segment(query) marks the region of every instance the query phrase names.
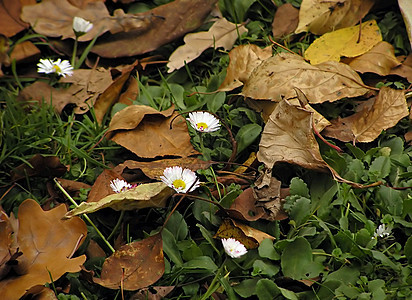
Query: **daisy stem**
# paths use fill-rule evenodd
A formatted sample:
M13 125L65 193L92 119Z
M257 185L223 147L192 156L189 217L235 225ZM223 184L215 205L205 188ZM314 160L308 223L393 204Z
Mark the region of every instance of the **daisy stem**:
M202 296L201 300L205 300L209 298L218 288L218 281L221 273L226 263L227 259L227 256L217 271L215 276L210 284L208 289L204 295Z
M108 241L103 235L90 218L85 214L83 214L83 216L96 231L99 236L101 237L104 242L112 252L113 254L115 251L115 250ZM54 180L57 186L62 192L70 201L73 205L77 207L79 206L71 196L65 190L58 181L57 178L54 178Z
M199 141L201 153L204 154L204 148L203 137L201 132L198 132L199 136Z
M73 51L71 64L74 69L75 65L75 64L77 52L78 43L78 39L77 34L74 42Z

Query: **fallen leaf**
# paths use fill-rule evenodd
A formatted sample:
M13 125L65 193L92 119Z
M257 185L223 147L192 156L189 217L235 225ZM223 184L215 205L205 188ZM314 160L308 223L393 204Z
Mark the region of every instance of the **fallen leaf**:
M383 41L377 44L371 49L367 52L357 57L350 59L343 60L343 62L348 64L352 68L356 71L363 73L369 72L384 76L388 75L393 68L401 64L395 56L393 46L387 42Z
M175 287L176 286L151 286L153 287L140 289L139 291L130 298L130 300L161 300L165 298Z
M145 239L128 244L121 247L117 250L108 258L104 262L100 278L93 278L94 282L107 288L114 289L135 290L146 287L154 283L161 278L165 270L162 237L160 233Z
M412 82L412 54L409 54L405 59L401 60L401 65L400 65L396 67L391 70L389 75L397 75L407 79L411 84Z
M7 67L10 66L10 62L11 62L10 58L8 54L10 46L9 43L9 39L5 36L0 34L0 76L3 76L4 74L2 70L1 69L3 65Z
M29 164L25 163L20 165L14 169L11 174L11 180L16 181L27 177L36 176L49 178L50 177L57 177L61 176L66 173L67 169L60 161L58 157L54 156L44 156L37 154L28 160Z
M260 207L256 207L256 200L253 195L253 191L252 188L248 188L242 192L234 201L230 207L226 211L231 218L235 218L244 221L255 221L261 218L264 214L264 210Z
M229 52L229 59L230 59L225 78L218 90L221 91L229 91L241 86L247 81L251 74L253 70L265 60L272 56L272 47L267 47L263 49L253 44L239 45Z
M294 32L298 26L299 18L299 10L290 3L285 3L277 8L272 24L272 34L275 39L281 38Z
M408 0L398 0L398 2L399 8L403 17L406 29L410 43L410 44L412 48L412 3Z
M398 121L409 114L408 108L403 90L395 90L388 87L382 87L371 109L361 111L352 125L352 128L356 141L361 142L370 142L376 139L383 130L390 128L396 125Z
M10 37L15 35L25 29L29 27L29 25L20 19L20 15L22 7L22 1L18 0L0 0L0 34ZM33 0L29 2L33 4L37 1ZM26 0L25 2L26 6L28 4Z
M341 29L331 32L326 33L312 43L305 52L305 58L310 61L313 66L328 61L340 61L342 56L349 57L355 57L364 54L382 40L380 30L375 20L363 22L361 32L359 25Z
M224 18L220 18L210 28L208 31L187 34L184 38L184 42L185 44L179 47L173 52L169 58L169 62L167 65L169 73L182 67L186 64L192 61L201 55L202 52L211 47L215 49L222 47L226 50L230 50L233 46L237 38L248 30L242 25L235 24L228 21Z
M358 74L347 65L333 61L327 62L314 66L305 62L301 56L288 53L281 53L273 57L267 59L254 69L250 77L244 86L241 94L246 97L257 99L269 99L273 101L278 102L282 100L297 97L294 88L300 89L306 96L310 103L322 103L326 101L335 101L347 97L355 97L363 95L368 92Z
M303 0L300 7L299 16L299 23L295 33L299 33L309 31L317 35L320 35L330 31L355 25L366 15L375 2L374 0L343 0L335 1L313 0Z
M137 15L143 17L150 17L150 26L147 30L138 34L134 32L123 32L99 39L94 46L91 51L100 56L110 58L128 56L133 56L146 53L154 50L182 36L186 33L194 30L201 26L216 4L217 0L176 0L167 4L159 6L149 11Z
M70 38L74 39L75 35L72 26L74 16L80 17L94 24L91 30L79 38L79 41L87 41L91 40L96 36L109 31L113 34L120 32L129 31L135 34L146 30L150 27L151 19L150 14L125 14L123 10L117 8L113 13L111 17L103 1L88 2L82 7L77 7L66 0L45 0L37 4L23 7L21 16L22 20L30 24L35 32L41 34L51 37L62 37L62 39Z
M68 212L65 216L65 218L71 218L74 216L94 212L101 209L109 207L115 210L133 210L151 207L164 207L170 196L173 195L174 191L162 182L141 184L134 188L120 193L108 195L96 202L83 202L77 207Z
M259 230L254 228L235 221L232 219L224 219L217 232L214 237L219 239L226 238L233 238L237 240L243 244L247 249L254 249L258 247L260 243L265 239L269 239L273 240L275 238Z
M191 155L198 154L191 143L186 121L183 117L179 116L177 112L173 112L173 106L166 111L160 112L148 106L140 105L133 105L123 109L114 115L109 126L110 139L141 157L148 158L154 158L158 156L166 156L168 155L180 157L186 157Z
M333 138L337 139L344 142L351 142L354 140L354 136L352 130L352 124L356 117L356 113L352 115L344 118L337 117L339 118L330 121L331 125L327 127L322 131L322 135Z
M39 49L30 41L24 41L24 42L16 44L10 54L10 59L11 61L15 60L17 64L22 63L34 62L35 61L39 58L41 53Z
M92 187L88 195L87 202L97 202L105 197L114 193L113 189L110 186L110 181L111 181L117 178L123 181L123 177L117 172L113 170L106 169L102 171L102 172L97 178Z
M17 246L23 254L16 259L16 263L13 267L16 274L3 278L0 282L0 298L11 300L18 299L25 294L28 289L36 285L43 285L50 281L50 277L57 281L65 272L78 272L86 259L85 255L80 256L75 258L71 258L76 249L80 246L87 234L87 228L83 220L77 217L70 220L62 220L62 218L67 211L65 205L60 205L49 211L44 211L35 200L27 199L19 206L18 217L19 226L18 231L13 233L16 240Z
M264 128L259 146L257 157L259 161L264 163L270 171L276 163L285 162L298 165L310 169L324 171L327 167L320 154L318 144L312 131L312 113L302 108L290 105L288 101L284 100L277 105Z

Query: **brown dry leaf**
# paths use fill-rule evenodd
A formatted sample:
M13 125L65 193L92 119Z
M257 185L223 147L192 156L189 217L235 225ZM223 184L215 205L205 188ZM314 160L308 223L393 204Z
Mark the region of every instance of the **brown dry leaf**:
M86 259L84 255L75 258L71 258L74 252L81 244L87 234L87 228L82 219L76 217L70 220L62 220L62 218L67 211L65 205L61 205L49 211L43 211L36 201L29 199L23 202L19 207L18 216L19 227L18 232L14 232L17 245L22 254L16 259L17 263L13 268L17 275L13 275L0 281L0 298L11 300L18 299L25 294L26 290L36 285L43 285L49 281L51 276L55 281L67 272L78 272Z
M136 171L140 170L146 176L151 179L159 180L163 173L165 168L173 166L179 166L183 168L187 168L195 171L199 169L207 169L213 162L203 160L193 157L186 157L184 158L168 159L164 159L156 161L144 162L128 160L117 166L112 170L121 173L126 169Z
M354 136L352 130L352 124L353 122L356 118L356 114L353 114L353 115L343 118L338 117L338 118L330 121L331 125L327 127L322 131L322 135L333 138L337 139L344 142L351 142L354 140Z
M361 30L360 25L349 27L326 33L313 42L304 53L305 59L310 60L311 64L314 65L329 61L340 61L341 57L353 57L361 55L365 53L371 49L382 40L380 30L375 20L371 20L361 24Z
M358 114L357 119L353 122L352 127L353 132L356 141L363 142L371 142L377 138L383 130L394 126L404 117L408 116L409 113L405 97L403 90L395 90L388 87L383 87L380 91L371 109L365 109Z
M24 298L22 299L41 300L58 300L58 299L55 293L52 289L46 287L44 286L38 285L29 289L26 293Z
M388 75L393 68L401 64L395 56L394 51L394 47L387 42L383 41L377 44L370 50L364 54L359 56L352 59L348 59L341 61L346 63L355 70L361 73L371 72L379 75L384 76Z
M160 112L148 106L140 105L132 105L120 111L114 115L110 123L108 133L109 131L112 140L131 151L140 157L149 158L170 155L181 157L186 157L191 155L198 154L191 144L186 121L183 117L179 116L177 112L173 112L174 108L173 106L166 111Z
M10 60L16 60L16 64L21 63L31 62L35 61L39 57L41 53L39 49L30 41L25 41L23 42L15 45L15 46L10 54Z
M258 247L260 243L265 239L269 239L274 240L274 237L254 228L235 221L232 219L224 219L222 223L214 237L215 238L233 238L237 240L243 244L247 249L254 249Z
M168 69L168 73L181 68L201 55L202 52L211 47L215 49L222 47L226 50L230 50L239 36L248 31L243 25L234 24L223 18L216 21L210 28L208 31L187 34L184 38L184 42L185 44L179 47L173 52L169 58L169 62L167 65Z
M163 251L162 235L159 233L143 240L135 242L122 246L104 262L100 278L93 278L94 282L107 288L114 289L122 288L126 290L135 290L146 287L154 283L161 278L165 269Z
M14 36L16 34L29 27L29 25L25 23L20 19L20 15L21 11L23 5L27 5L29 1L11 0L0 0L0 33L8 37ZM37 2L34 0L30 0L31 4L35 4Z
M315 34L320 35L330 31L355 25L366 15L375 2L374 0L343 0L335 1L313 0L303 0L300 7L299 16L299 25L295 32L298 33L309 31Z
M109 207L115 210L133 210L151 207L164 207L169 197L175 192L162 182L154 182L152 183L141 184L136 187L124 192L109 195L96 202L83 202L77 207L66 213L65 218L71 218L74 216L94 212L101 209Z
M397 75L407 79L411 84L412 82L412 54L409 54L406 58L402 57L404 58L397 57L399 58L397 59L401 61L401 65L400 65L396 67L391 70L389 75Z
M239 45L229 52L229 57L230 61L227 69L226 76L224 80L220 86L218 90L221 91L229 91L241 86L247 81L251 74L253 70L265 60L272 56L272 47L267 47L263 49L253 44Z
M114 194L113 190L110 186L110 181L111 181L117 178L121 180L123 180L123 178L120 174L120 173L113 170L105 169L97 178L92 187L88 195L87 203L88 202L96 202L100 200L109 195Z
M100 35L108 31L112 33L125 32L129 31L135 34L146 30L150 27L151 17L149 14L126 14L120 9L115 10L111 17L103 1L89 2L81 7L77 7L66 0L44 0L40 3L23 7L21 16L22 20L30 24L35 32L51 37L75 38L72 26L74 16L80 17L94 24L92 29L87 33L79 38L79 41L88 41L93 39L96 35Z
M272 24L272 34L275 39L281 38L294 32L298 26L299 18L299 10L289 3L285 3L279 7L276 11Z
M35 154L32 158L28 160L29 165L25 163L20 165L14 169L11 174L11 180L16 181L27 177L28 176L51 177L57 177L61 176L66 173L67 169L60 161L58 157L54 156L49 156L45 157L39 154Z
M406 29L410 43L410 44L412 48L412 5L411 1L407 0L398 0L398 4L403 17Z
M153 286L149 288L144 288L140 290L134 295L129 299L131 300L161 300L165 298L175 287L176 286Z
M106 38L99 39L92 49L93 52L103 57L114 57L133 56L146 53L154 50L182 36L186 33L194 30L201 26L206 18L215 6L217 0L176 0L167 4L159 6L149 11L136 15L150 17L150 25L147 31L137 34L133 32L124 32L116 34Z
M290 105L288 101L284 100L278 104L272 113L263 131L257 156L258 160L264 163L267 169L271 170L276 163L281 162L285 162L298 165L308 169L319 170L325 170L327 167L320 154L319 147L312 131L312 113L302 108Z
M9 39L5 36L1 34L0 35L0 76L3 76L4 74L2 70L1 69L3 65L7 67L10 65L10 58L8 54L9 48Z
M332 61L313 66L304 61L302 57L297 55L286 53L281 53L273 57L269 58L256 67L243 89L241 95L255 99L268 99L278 102L285 98L287 99L297 97L294 88L300 89L306 96L310 103L322 103L326 101L335 101L347 97L355 97L360 96L368 92L358 74L348 66L338 62Z
M231 218L235 218L244 221L255 221L259 219L263 216L265 212L264 212L263 208L256 206L256 200L254 197L252 188L248 188L242 192L234 201L230 207L226 211Z

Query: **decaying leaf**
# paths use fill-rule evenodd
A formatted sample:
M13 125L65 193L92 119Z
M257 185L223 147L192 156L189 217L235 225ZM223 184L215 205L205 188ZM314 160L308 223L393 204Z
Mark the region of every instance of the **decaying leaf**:
M154 283L163 276L165 268L163 250L162 235L159 233L148 238L125 245L116 250L110 257L106 259L103 265L100 278L93 278L94 282L111 289L137 290L148 286Z
M272 33L274 38L280 38L289 34L293 33L296 29L298 25L299 19L299 10L290 3L285 3L279 7L276 11L272 24Z
M347 65L333 61L327 62L314 66L305 62L301 56L287 53L281 53L267 59L254 69L248 81L246 82L242 91L242 95L255 99L268 99L278 102L282 100L297 97L294 88L300 89L306 96L310 103L321 103L327 101L335 101L347 97L355 97L360 96L368 92L358 74Z
M194 30L201 26L216 4L217 0L176 0L167 4L159 6L149 11L135 15L142 17L150 17L150 26L147 30L138 34L132 31L126 32L121 32L108 37L99 39L92 49L93 52L103 57L114 57L133 56L146 53L154 50L182 36L186 33Z
M364 54L382 40L380 30L375 20L371 20L361 24L362 28L361 30L359 25L341 29L331 32L326 33L314 41L305 52L305 58L309 60L313 66L328 61L340 61L341 56L348 57L355 57Z
M335 1L313 0L303 0L300 7L299 16L299 25L295 32L296 33L300 33L305 31L309 31L315 34L320 35L330 31L355 25L366 15L375 2L374 0L343 0Z
M403 17L406 28L406 29L411 46L412 48L412 3L408 0L398 0L398 4Z
M397 75L407 79L411 84L412 82L412 54L410 54L405 58L406 57L400 58L397 59L401 61L401 65L398 66L394 68L390 71L390 75Z
M211 47L215 49L222 47L226 50L230 50L238 37L248 30L242 25L235 24L228 21L224 18L219 19L212 25L208 31L187 34L184 38L184 44L175 50L170 57L167 65L169 73L182 67L187 63L192 61L201 55L202 52Z
M65 216L65 218L71 218L74 216L87 213L91 213L101 209L109 207L115 210L132 210L150 207L164 207L168 198L175 192L162 182L154 182L139 185L136 187L127 191L115 194L111 194L96 202L82 202L79 206L68 212Z
M28 28L28 24L23 22L20 18L21 8L22 10L22 5L21 1L11 0L0 0L0 34L4 35L8 37L14 36L14 35L27 28ZM31 4L35 4L37 2L34 0L30 0Z
M51 276L55 281L67 272L78 272L86 259L84 255L74 258L72 256L87 234L87 228L85 224L81 219L77 217L70 220L62 220L62 218L67 211L65 205L61 205L49 211L43 211L36 201L30 199L25 201L19 206L18 217L18 231L14 232L15 246L22 254L15 259L13 266L14 273L8 277L4 277L0 282L0 299L16 300L23 296L29 288L38 285L43 285L50 281Z
M259 161L264 163L269 170L278 162L285 162L298 165L308 169L319 170L325 170L327 167L320 154L318 144L312 132L312 112L289 104L285 99L277 105L264 128L259 146L257 157Z
M40 3L24 7L21 16L22 20L30 24L37 33L52 37L62 37L62 39L71 38L75 38L72 26L74 16L80 17L94 24L92 29L84 35L79 38L80 41L88 41L92 39L97 35L100 35L108 31L114 33L131 31L135 34L147 30L151 22L151 16L148 14L126 14L120 9L115 10L112 17L109 13L104 2L102 1L89 2L82 7L77 7L67 0L44 0Z
M40 50L30 41L24 41L24 42L16 44L11 53L10 54L10 59L11 61L15 60L17 64L25 62L31 62L35 61L39 56L40 58Z
M259 230L254 228L235 221L232 219L224 219L222 223L214 237L215 238L233 238L239 241L248 249L254 249L258 247L260 243L265 239L269 239L274 240L274 237Z
M118 179L123 180L123 177L117 172L113 170L107 169L106 169L102 171L102 172L97 178L92 187L88 195L87 203L88 202L97 202L105 197L114 193L113 189L110 186L110 182L113 180Z
M9 56L8 53L10 47L9 43L9 39L5 36L0 34L0 76L2 76L4 75L2 70L1 69L2 66L9 66L11 61Z
M165 298L175 287L176 286L151 286L153 287L140 289L137 293L132 296L131 300L161 300Z
M352 129L354 134L355 140L361 142L370 142L376 139L380 135L381 131L394 126L398 123L398 121L409 114L408 108L403 90L395 90L388 87L383 87L380 91L371 109L361 111L352 125Z
M183 117L179 116L177 112L173 112L174 108L173 105L170 109L160 112L148 106L142 105L132 105L120 111L114 115L109 126L109 132L112 140L131 151L140 157L151 158L169 155L181 157L186 157L198 153L191 144L186 121Z
M248 188L242 192L234 201L230 207L230 208L226 210L230 217L245 221L255 221L261 218L265 214L264 210L260 207L256 207L256 200L254 197L252 188Z
M256 45L251 44L237 46L229 52L229 65L226 72L226 76L224 80L220 86L218 90L221 91L229 91L241 86L248 80L253 70L265 60L272 56L272 47L267 47L262 49Z
M27 161L30 165L26 164L22 164L13 170L11 176L12 181L16 181L29 176L52 177L58 177L63 175L67 170L66 166L61 163L58 157L54 156L49 156L45 157L39 154L37 154Z
M394 47L387 42L383 41L377 44L371 49L367 52L359 56L352 59L348 59L343 61L355 70L361 73L371 72L382 76L386 76L390 73L392 69L401 64L395 56L394 51Z

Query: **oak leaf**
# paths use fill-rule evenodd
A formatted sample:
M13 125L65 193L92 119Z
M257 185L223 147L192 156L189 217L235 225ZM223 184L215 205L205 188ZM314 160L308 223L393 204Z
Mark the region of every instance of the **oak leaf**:
M169 155L181 157L186 157L198 153L193 147L190 141L186 120L175 112L173 106L167 110L160 112L148 106L142 105L133 105L123 109L114 115L110 123L108 132L111 139L115 142L131 151L140 157L151 158Z
M169 197L175 192L162 182L155 182L153 183L141 184L136 187L126 191L119 193L109 195L95 202L83 202L77 207L68 212L65 216L65 218L71 218L74 216L87 213L91 213L101 209L109 207L115 210L132 210L153 207L164 207Z
M229 91L241 86L247 81L251 74L253 70L265 60L272 56L272 47L267 47L262 49L256 45L251 44L237 46L229 52L229 59L230 59L225 78L218 90L221 91Z
M346 63L355 70L361 73L369 72L384 76L388 75L394 67L398 66L401 64L395 56L394 51L394 47L387 42L383 41L377 44L371 49L367 52L357 57L350 59L346 59L341 62Z
M187 34L184 38L185 44L179 47L173 52L169 58L169 62L167 65L169 73L182 67L186 64L192 61L201 55L202 52L211 47L215 49L222 47L226 50L230 50L233 46L237 38L248 30L242 25L235 24L230 22L224 18L220 18L210 28L208 31Z
M382 40L380 30L375 20L371 20L361 24L361 30L359 25L341 29L331 32L326 33L312 43L305 52L305 58L310 61L313 66L328 61L340 61L342 56L349 57L355 57L364 54Z
M14 268L16 275L3 278L0 282L0 298L9 300L18 299L25 294L28 289L36 285L43 285L50 281L51 276L55 281L67 272L78 272L87 258L83 255L75 258L71 258L73 254L81 244L87 234L87 228L85 224L81 219L77 217L70 220L61 220L67 210L65 206L61 205L49 211L44 211L35 200L27 199L20 205L18 213L18 231L14 233L16 245L21 254L16 260Z
M309 31L315 34L320 35L330 31L355 25L366 15L375 2L374 0L343 0L335 1L313 0L303 0L300 7L299 16L299 23L295 33L300 33L305 31Z
M272 101L278 102L282 100L297 97L294 88L297 88L305 94L310 103L322 103L326 101L335 101L347 97L355 97L363 95L368 91L358 74L347 65L333 61L327 62L314 66L308 63L300 56L287 53L281 53L267 59L254 69L250 77L244 86L241 95L255 99L268 99Z
M162 277L165 269L162 237L159 233L148 238L125 245L116 250L110 257L106 259L103 265L100 278L93 278L94 282L111 289L116 289L123 288L126 290L135 290L146 287L154 283Z
M403 90L395 90L388 87L383 87L380 91L372 107L361 111L352 125L353 133L356 141L363 142L370 142L376 139L383 130L390 128L396 125L398 121L409 114L408 108Z

